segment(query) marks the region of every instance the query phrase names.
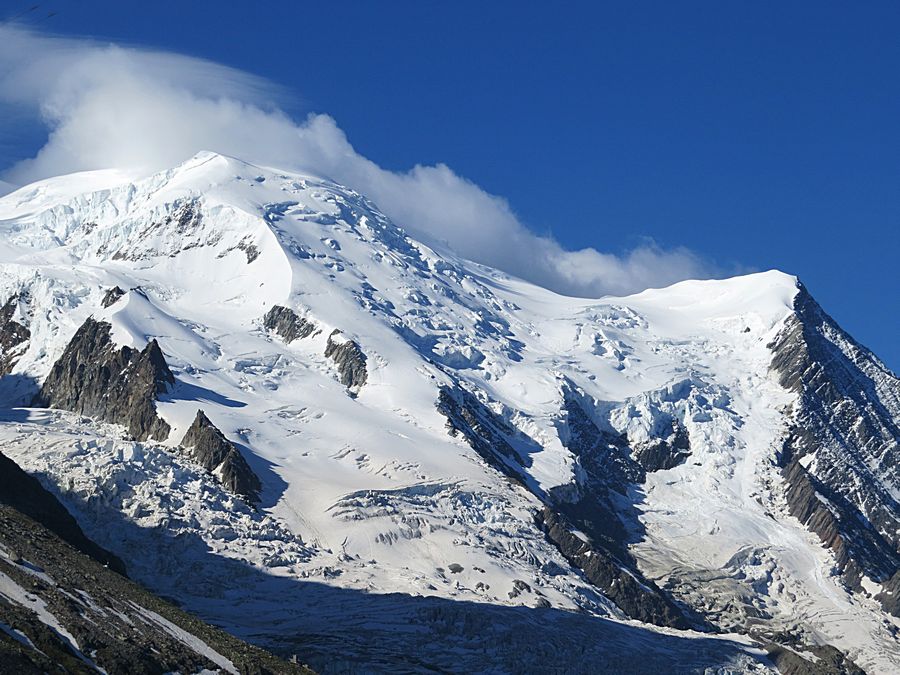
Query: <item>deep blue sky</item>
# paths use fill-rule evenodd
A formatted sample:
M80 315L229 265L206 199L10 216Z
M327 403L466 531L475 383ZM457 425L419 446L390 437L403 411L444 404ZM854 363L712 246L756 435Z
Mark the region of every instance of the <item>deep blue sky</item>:
M552 232L564 245L620 252L650 236L664 247L684 245L725 267L779 268L800 276L823 306L850 332L900 371L900 234L900 2L595 2L573 3L471 2L277 2L56 0L30 15L32 22L52 10L59 13L38 25L60 33L92 36L169 49L222 62L274 80L297 94L292 113L325 112L334 116L358 151L387 168L406 169L417 163L444 162L489 191L507 197L523 221L539 233ZM32 131L0 146L2 166L33 151L40 142ZM1 0L2 17L35 3Z

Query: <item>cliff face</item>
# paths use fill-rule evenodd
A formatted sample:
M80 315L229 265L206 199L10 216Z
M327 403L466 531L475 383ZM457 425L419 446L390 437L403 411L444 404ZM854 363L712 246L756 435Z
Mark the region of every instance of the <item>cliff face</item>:
M448 432L454 436L460 436L481 458L484 462L512 480L519 482L526 480L520 465L527 462L506 439L516 434L515 430L496 415L474 395L461 387L445 387L440 390L437 406L438 411L446 418Z
M33 478L0 453L0 673L33 674L53 672L86 673L104 672L114 675L183 672L257 673L261 675L310 672L301 666L281 661L263 650L247 644L170 605L119 574L124 568L122 561L87 539L67 510Z
M366 366L367 358L356 342L340 337L340 330L334 330L328 339L324 355L333 360L338 369L341 382L353 395L357 394L362 386L366 383L368 375Z
M602 546L585 541L574 533L572 525L552 508L546 507L536 515L536 522L544 531L547 537L571 564L581 570L592 584L603 591L627 616L656 625L682 629L691 627L689 622L678 607L652 582L644 578L635 570L629 570Z
M27 327L13 319L17 305L17 297L10 297L0 310L0 376L9 374L26 348L31 335Z
M208 418L203 411L199 409L194 421L186 433L181 445L188 450L190 456L207 470L214 474L226 488L250 501L255 501L261 488L261 482L237 449Z
M577 456L582 470L576 483L545 493L528 479L526 469L531 463L527 452L538 448L537 444L507 423L476 396L461 386L441 389L437 407L447 420L447 427L451 434L462 437L486 463L538 497L545 504L535 515L535 523L572 566L581 570L585 577L629 617L657 625L685 629L691 625L681 610L663 591L639 572L636 563L627 551L627 534L609 492L625 493L629 485L644 480L644 471L629 455L622 439L601 431L591 420L567 386L563 399L563 414L568 429L567 448Z
M263 319L263 324L266 329L274 331L287 343L311 336L316 329L315 324L300 317L292 310L286 307L275 305L267 312Z
M790 511L820 537L833 552L848 584L859 589L862 574L880 583L890 579L900 567L900 512L890 489L900 478L900 432L895 421L900 417L900 380L875 357L845 333L801 287L795 299L794 311L769 347L773 353L772 368L782 385L798 395L791 425L780 455ZM897 614L896 604L885 603L885 608Z
M125 426L135 440L166 440L170 430L169 425L157 415L155 403L158 394L166 392L176 381L168 367L157 342L152 339L141 352L126 346L119 348L111 340L111 328L109 324L88 318L78 330L51 370L34 402L34 407L56 407Z
M86 537L71 514L48 492L41 486L38 480L25 472L14 462L0 452L0 503L8 506L42 525L73 547L120 574L125 574L125 564L114 555L97 545Z

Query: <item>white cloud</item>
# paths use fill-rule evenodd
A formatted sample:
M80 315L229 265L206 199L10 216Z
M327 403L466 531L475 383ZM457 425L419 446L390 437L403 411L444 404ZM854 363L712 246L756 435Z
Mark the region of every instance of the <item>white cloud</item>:
M384 212L413 235L428 242L445 244L464 257L499 268L562 293L589 296L627 293L684 279L710 275L709 267L687 249L662 250L650 243L618 256L590 248L568 252L552 238L537 236L521 224L505 199L490 194L444 165L416 166L406 173L389 172L356 152L331 116L314 114L297 123L278 108L279 89L263 79L211 62L176 54L44 35L9 26L0 28L0 100L8 106L26 109L39 116L50 132L46 143L33 158L11 167L3 178L19 184L46 177L87 169L118 167L138 168L149 172L177 165L200 150L215 151L255 163L310 172L349 186L372 198Z

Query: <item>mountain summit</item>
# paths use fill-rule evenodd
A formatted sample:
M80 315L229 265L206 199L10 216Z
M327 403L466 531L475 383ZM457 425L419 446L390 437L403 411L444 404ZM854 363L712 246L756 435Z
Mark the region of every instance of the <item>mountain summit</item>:
M315 667L343 672L391 670L621 672L697 672L720 667L746 672L892 672L900 661L900 475L900 382L878 359L838 327L794 276L773 271L722 280L688 281L626 297L569 298L414 241L362 195L325 179L262 167L204 152L178 167L142 180L108 171L62 176L22 188L0 199L0 438L4 451L65 503L86 535L123 561L130 577L217 626L283 656L299 655Z

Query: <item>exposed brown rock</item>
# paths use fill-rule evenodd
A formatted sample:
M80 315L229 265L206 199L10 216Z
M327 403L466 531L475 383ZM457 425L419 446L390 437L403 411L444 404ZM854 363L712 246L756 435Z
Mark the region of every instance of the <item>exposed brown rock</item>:
M101 303L103 308L107 308L116 303L119 299L125 295L125 291L118 286L115 286L107 290Z
M328 339L324 355L333 360L338 368L342 384L354 395L367 381L366 357L357 343L351 340L336 341L331 338L341 333L337 329L332 332Z
M51 370L33 404L37 407L52 407L68 410L105 421L124 425L133 438L140 441L151 439L166 440L170 430L169 425L157 415L155 402L158 394L166 392L176 382L155 339L151 341L141 351L125 346L118 348L112 341L110 324L88 318L78 330Z
M40 522L5 504L0 503L0 547L15 554L0 558L0 571L36 601L40 602L72 639L41 620L31 608L0 599L0 621L12 631L0 630L0 673L16 675L54 673L128 675L156 675L169 672L224 672L210 657L207 646L231 662L237 672L255 675L301 674L311 672L298 664L286 662L257 647L248 644L171 605L69 545ZM194 644L175 635L172 626L197 639Z
M880 601L884 609L894 615L900 617L900 568L891 577L882 584L883 591L876 595L876 599Z
M266 314L263 319L263 324L266 329L275 331L286 343L311 336L316 329L315 324L300 317L292 310L284 306L274 305Z
M801 285L794 301L794 312L768 347L773 353L771 368L782 385L798 395L791 427L785 437L779 460L786 485L786 495L790 512L820 537L824 545L831 548L847 585L859 591L862 574L884 584L900 569L900 514L887 486L900 481L900 432L896 420L900 418L900 380L870 352L857 343L832 320ZM888 611L898 612L897 605L884 601L891 596L879 596Z
M251 501L257 500L261 486L261 482L238 450L209 419L202 410L198 410L194 421L184 436L181 445L190 450L189 455L203 467L218 477L221 483L229 490Z
M681 611L653 582L644 578L628 556L624 529L613 508L605 499L608 489L625 489L626 485L643 480L644 473L615 438L606 435L597 428L574 398L567 396L564 411L568 430L567 445L579 458L592 483L581 487L582 497L574 501L556 498L555 494L545 494L530 482L521 467L528 465L527 444L524 451L517 450L512 443L534 444L534 451L539 449L532 439L525 438L473 394L461 387L445 387L440 390L437 408L447 419L448 431L455 436L461 436L484 461L526 489L530 489L546 505L535 515L536 523L570 563L584 572L585 576L630 617L658 625L686 629L691 625ZM588 542L572 532L576 528L589 534L592 540ZM609 478L610 483L600 482L599 474Z
M77 549L118 573L125 574L125 567L120 559L88 539L84 534L73 517L52 494L45 490L38 480L24 471L12 460L0 453L0 503L7 505L38 522Z
M765 647L769 657L773 662L781 675L865 675L865 672L838 649L830 645L815 646L803 645L801 651L813 653L815 661L805 658L792 649L775 643L770 643Z
M548 506L536 515L536 521L548 538L572 565L582 570L589 581L597 587L630 617L656 625L684 629L691 627L679 608L651 582L617 563L605 550L596 548L573 533L564 518Z

